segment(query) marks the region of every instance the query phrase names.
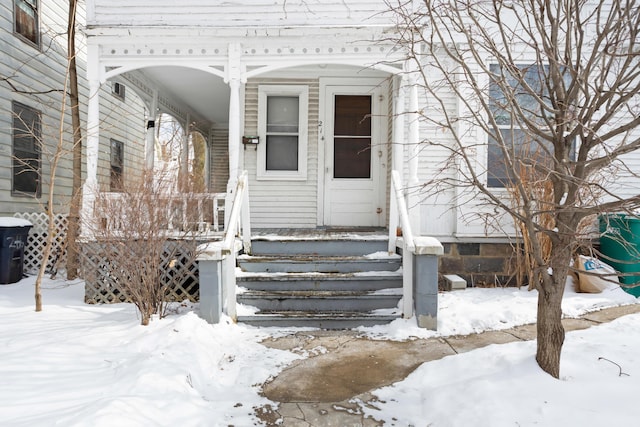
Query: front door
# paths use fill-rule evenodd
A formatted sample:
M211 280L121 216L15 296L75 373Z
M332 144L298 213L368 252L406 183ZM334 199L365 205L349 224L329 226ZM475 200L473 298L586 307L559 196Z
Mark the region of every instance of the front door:
M386 217L385 202L386 174L384 170L387 161L386 126L388 122L385 93L383 84L384 80L369 81L365 79L355 79L351 85L331 80L321 81L322 111L321 147L324 151L324 179L323 218L325 226L374 227L384 226Z

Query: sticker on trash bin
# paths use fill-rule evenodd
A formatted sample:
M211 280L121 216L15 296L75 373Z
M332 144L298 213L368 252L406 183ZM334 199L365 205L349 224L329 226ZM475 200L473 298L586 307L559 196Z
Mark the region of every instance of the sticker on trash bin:
M25 245L20 235L15 237L16 238L8 237L7 240L13 240L8 247L16 249L20 249L24 248Z

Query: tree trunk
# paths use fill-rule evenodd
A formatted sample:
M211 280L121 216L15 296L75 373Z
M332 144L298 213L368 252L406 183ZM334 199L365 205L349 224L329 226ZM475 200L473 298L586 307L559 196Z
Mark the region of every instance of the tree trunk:
M69 0L68 29L68 48L67 53L69 61L69 93L71 110L73 133L73 166L72 199L68 219L67 242L66 246L67 252L67 279L71 280L77 278L78 258L78 253L76 244L79 228L79 214L81 202L82 137L80 116L75 44L75 31L77 0Z
M37 312L41 312L42 310L42 303L41 284L41 280L37 281L36 280L35 289L35 294L34 292L35 300L35 311Z
M563 277L554 277L553 282L551 286L539 286L539 292L537 310L537 344L536 361L541 368L555 378L559 378L561 350L564 342L565 332L561 321L562 317L562 310L561 305L565 286ZM557 283L561 278L563 283ZM567 276L560 274L560 276Z

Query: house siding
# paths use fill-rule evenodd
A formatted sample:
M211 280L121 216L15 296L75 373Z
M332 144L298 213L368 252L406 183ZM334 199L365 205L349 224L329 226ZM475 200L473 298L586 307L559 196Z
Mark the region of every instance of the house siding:
M391 20L384 12L389 9L383 1L361 0L310 0L306 1L264 0L214 2L207 0L192 0L177 2L170 0L95 0L90 10L89 25L118 26L159 26L220 27L238 28L268 27L313 26L338 27L363 25L388 26Z
M317 226L318 157L319 79L270 79L265 78L250 80L245 86L245 135L256 135L258 130L258 87L263 84L284 85L307 85L309 90L307 166L307 173L305 181L273 180L257 180L257 151L251 148L244 151L244 165L249 174L250 182L251 213L252 227L261 228L311 228Z
M431 182L444 179L452 179L457 177L458 169L456 165L451 162L451 150L455 146L451 134L438 127L431 121L421 120L419 126L420 144L418 156L418 179L420 183ZM420 234L432 236L448 236L454 234L457 229L457 210L454 203L455 193L455 188L440 183L438 191L434 193L431 186L419 188L420 209ZM432 99L423 91L418 90L418 103L423 109L422 114L431 118L444 117L439 103ZM449 111L457 111L457 97L451 92L442 89L438 96L444 107ZM404 164L409 164L412 154L412 147L408 146L404 153ZM408 119L405 131L405 137L409 136ZM406 95L406 107L409 112L409 99ZM405 183L409 182L409 176L404 176ZM438 77L430 74L434 78ZM408 168L404 168L407 173Z
M39 25L41 41L39 47L29 43L13 32L13 2L3 2L0 6L0 55L4 58L0 62L0 76L9 77L14 88L6 82L0 82L0 216L9 216L17 212L38 212L44 210L50 181L50 159L60 138L60 114L63 98L61 94L66 77L66 27L68 2L41 0ZM41 197L12 196L12 104L14 100L41 112L43 150L41 161ZM103 119L110 123L103 137L100 148L101 176L108 177L109 169L104 170L104 157L109 154L109 141L112 137L123 141L127 147L125 155L125 169L132 171L140 171L144 147L144 129L142 119L138 125L131 117L143 117L144 109L135 96L128 97L125 105L114 104L105 88L102 95L101 109ZM54 191L54 211L61 213L68 212L72 183L71 122L70 113L64 117L64 153L58 166ZM81 120L85 123L88 88L86 79L85 42L80 33L77 41ZM84 8L78 11L78 24L84 24ZM86 129L83 123L83 136ZM68 98L66 107L69 112Z
M228 129L224 128L214 128L211 133L210 146L210 183L209 187L211 192L218 193L222 193L226 192L229 175L228 140Z

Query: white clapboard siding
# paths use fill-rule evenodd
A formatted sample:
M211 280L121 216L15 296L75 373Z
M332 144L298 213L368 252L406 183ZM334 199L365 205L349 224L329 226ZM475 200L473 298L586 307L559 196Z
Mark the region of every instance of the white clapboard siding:
M453 147L451 132L444 132L441 128L430 122L421 121L420 130L419 165L418 173L419 183L431 182L435 179L452 178L456 177L458 171L450 162L451 151L445 147ZM453 188L444 188L439 184L437 191L433 191L434 186L422 187L420 196L421 204L420 212L421 222L419 232L424 235L439 236L448 236L455 232L456 223L455 192ZM445 116L436 107L437 103L429 102L424 92L419 91L419 105L424 106L423 114L434 120ZM454 94L449 91L443 90L439 96L449 111L455 112L457 108L457 99ZM405 150L405 164L409 163L410 150ZM410 135L406 129L406 135Z
M373 26L391 25L391 21L385 13L388 9L384 1L378 0L255 0L214 2L209 0L187 0L181 1L167 0L87 0L89 10L88 25L93 26L161 26L224 27L283 27L298 26L335 27L368 25Z
M210 179L209 188L211 192L218 193L223 193L227 191L227 184L229 176L228 138L228 129L224 128L214 128L211 133L210 158Z
M41 42L38 47L28 43L13 33L13 2L1 2L0 9L0 75L10 77L15 89L6 83L0 84L0 216L11 215L15 212L41 212L45 208L50 179L50 158L60 137L60 121L62 106L62 92L66 78L66 38L68 1L59 0L41 0L40 5L40 26ZM138 172L142 170L141 163L144 156L144 107L132 91L127 93L126 105L110 96L110 85L105 85L101 98L101 116L105 124L101 127L100 166L99 175L104 183L109 174L109 139L113 137L125 141L125 171ZM14 100L41 112L43 149L42 158L42 194L39 198L12 195L12 104ZM72 184L71 117L66 113L63 128L64 153L58 166L54 191L54 210L61 213L68 212ZM86 65L83 52L85 44L82 32L78 32L77 48L82 52L77 59L81 107L81 119L85 124L88 87L85 75ZM84 9L78 10L78 24L84 23ZM69 111L68 98L65 109ZM87 130L83 127L84 137Z
M289 181L285 180L267 181L256 179L257 152L253 148L249 148L243 152L244 156L244 168L248 170L250 180L249 187L250 191L251 215L252 227L261 228L279 227L302 228L316 227L317 222L318 160L318 119L319 85L318 79L256 79L248 82L245 89L245 135L257 135L258 89L259 84L298 85L307 85L309 89L309 97L307 165L307 179L303 181Z

